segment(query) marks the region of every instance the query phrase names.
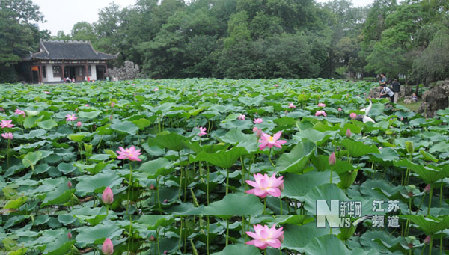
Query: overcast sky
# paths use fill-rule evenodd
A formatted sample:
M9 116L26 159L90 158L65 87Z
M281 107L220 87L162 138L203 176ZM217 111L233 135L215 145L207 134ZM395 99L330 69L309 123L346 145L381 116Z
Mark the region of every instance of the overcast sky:
M42 24L39 24L41 29L46 29L51 31L52 35L56 35L58 31L63 30L66 34L71 32L71 30L74 24L81 21L85 21L91 23L97 21L98 17L98 11L113 2L112 0L33 0L34 3L40 6L40 10L43 15L46 22ZM132 5L137 1L133 0L114 0L114 2L123 8ZM374 0L352 0L354 6L365 6L372 3ZM331 0L316 0L321 3L330 1Z

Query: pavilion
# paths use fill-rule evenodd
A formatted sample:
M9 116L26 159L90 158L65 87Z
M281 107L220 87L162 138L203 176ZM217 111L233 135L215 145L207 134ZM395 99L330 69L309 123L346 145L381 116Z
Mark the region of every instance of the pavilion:
M68 41L57 40L41 41L40 44L40 52L32 53L29 56L24 58L20 68L25 81L32 83L58 83L62 82L67 78L76 82L98 80L102 80L106 79L108 72L107 61L112 60L117 58L117 56L95 51L89 41L66 40Z

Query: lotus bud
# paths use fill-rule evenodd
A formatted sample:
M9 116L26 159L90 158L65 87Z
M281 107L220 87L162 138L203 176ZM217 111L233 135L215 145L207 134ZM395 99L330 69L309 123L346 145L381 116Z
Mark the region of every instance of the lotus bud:
M68 181L67 185L70 190L72 187L72 185L71 181Z
M429 184L424 188L424 192L428 193L429 191L430 193L430 184Z
M413 142L409 141L406 141L405 144L407 152L411 154L414 152Z
M346 132L346 137L349 138L350 138L352 134L350 129L347 129Z
M68 239L71 239L72 237L72 235L69 231L67 235Z
M102 197L103 202L106 204L112 204L114 200L113 193L111 189L112 188L107 187L104 191Z
M103 244L102 249L103 253L107 255L112 255L114 253L113 244L111 240L112 239L107 238L106 239Z
M79 127L83 126L82 125L82 122L77 122L76 126Z
M431 238L432 237L428 236L424 239L424 243L429 244L431 240Z
M149 238L150 241L154 241L155 239L155 238L152 234Z
M335 165L336 161L336 159L335 152L333 152L329 157L329 165Z
M150 190L154 190L155 188L155 187L152 183L150 186Z

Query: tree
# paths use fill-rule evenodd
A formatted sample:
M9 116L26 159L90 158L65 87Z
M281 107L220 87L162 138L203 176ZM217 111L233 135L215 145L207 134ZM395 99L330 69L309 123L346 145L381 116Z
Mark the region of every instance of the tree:
M90 23L86 22L77 22L73 27L71 33L71 35L72 39L77 40L88 40L92 42L95 42L96 38L93 27Z
M38 6L34 4L29 0L1 0L0 5L0 82L10 82L16 79L13 65L17 63L25 56L36 49L38 45L40 33L38 27L31 22L43 21L43 16L40 14Z
M449 78L449 28L445 28L439 31L438 31L429 45L422 53L421 55L414 60L413 65L414 73L419 80L423 81L427 84L433 81L443 80Z

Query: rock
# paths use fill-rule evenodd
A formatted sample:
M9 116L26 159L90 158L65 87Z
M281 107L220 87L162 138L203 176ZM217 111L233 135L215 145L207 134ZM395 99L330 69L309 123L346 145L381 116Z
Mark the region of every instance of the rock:
M403 101L404 104L409 104L413 103L413 99L412 101L411 97L406 97Z
M380 86L377 86L373 88L370 91L368 96L370 97L368 98L379 98L380 92L381 92L381 88L378 87Z
M109 74L112 78L113 81L120 80L129 80L134 79L141 78L144 76L139 72L139 68L137 64L135 64L131 61L125 61L123 66L119 68L115 67L115 68L109 70Z
M447 108L449 105L448 96L449 98L449 80L445 80L444 82L439 83L428 91L424 92L422 99L423 102L420 107L418 111L420 113L425 117L433 117L436 111L438 110Z
M411 96L413 89L411 85L401 85L400 88L399 96L402 98L402 97Z

